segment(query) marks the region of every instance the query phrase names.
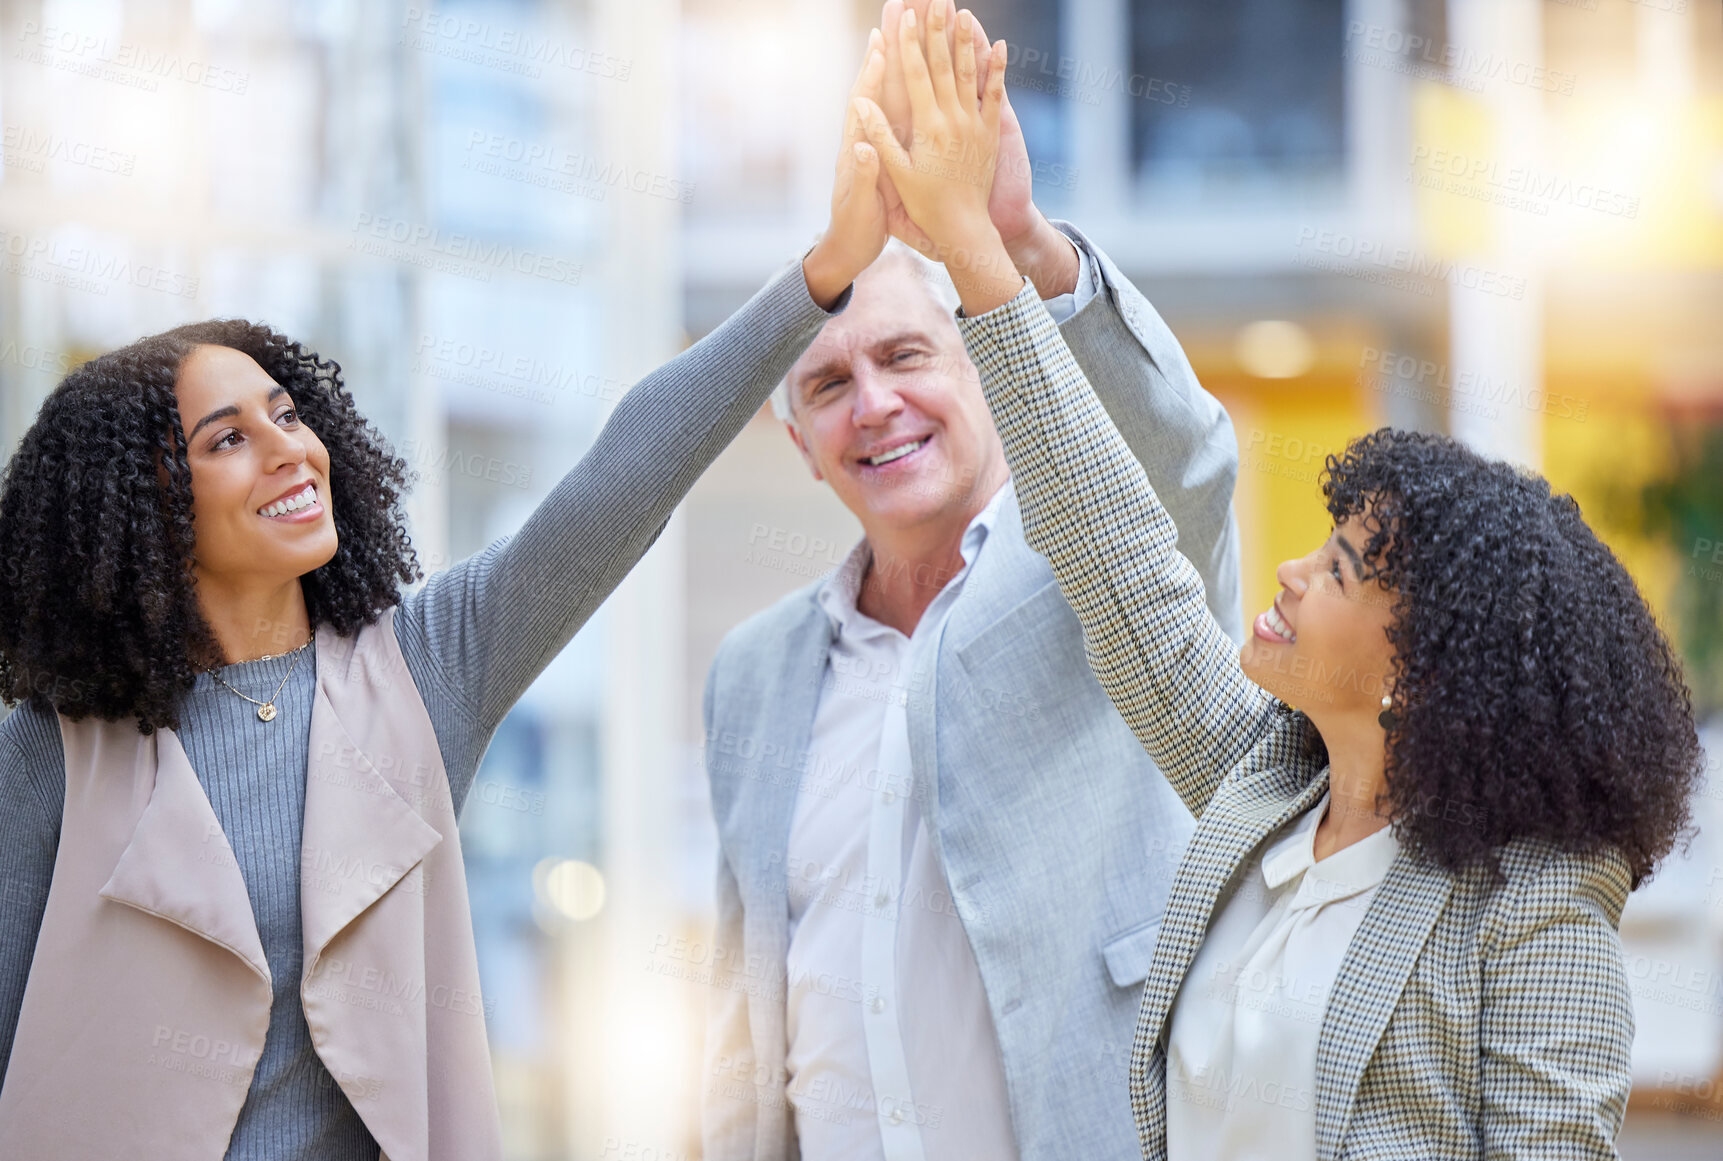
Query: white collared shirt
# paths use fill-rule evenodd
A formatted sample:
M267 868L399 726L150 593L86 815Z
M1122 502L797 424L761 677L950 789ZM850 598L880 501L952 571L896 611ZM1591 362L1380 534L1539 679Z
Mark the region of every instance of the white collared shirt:
M855 600L871 554L865 539L856 547L818 596L835 627L786 851L789 919L786 977L786 1088L804 1161L1014 1161L1018 1158L1000 1049L976 961L925 822L920 802L937 787L916 784L910 756L907 704L931 695L940 635L1011 485L1008 480L967 527L960 548L964 564L952 575L917 578L941 589L908 637L858 611ZM1064 321L1098 292L1095 270L1082 246L1076 291L1045 301L1055 321Z
M859 543L818 597L835 628L788 843L787 1086L803 1157L809 1161L1011 1159L1016 1157L1001 1058L979 971L926 827L921 802L935 787L916 784L909 751L908 702L930 695L939 636L1010 487L1007 482L970 523L960 544L964 564L951 577L929 576L925 583L943 585L909 637L859 612L855 600L871 555L867 541Z
M1347 949L1400 846L1388 827L1315 862L1313 840L1330 798L1326 796L1265 844L1260 860L1246 863L1229 898L1224 896L1171 1008L1167 1055L1167 1141L1169 1161L1315 1161L1315 1089L1318 1040L1328 996Z

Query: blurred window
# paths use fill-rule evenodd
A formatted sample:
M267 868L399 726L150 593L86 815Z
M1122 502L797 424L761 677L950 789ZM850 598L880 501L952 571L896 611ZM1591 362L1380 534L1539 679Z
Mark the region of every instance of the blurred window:
M1210 183L1273 177L1323 177L1340 171L1346 159L1343 72L1344 0L1161 0L1131 7L1132 161L1143 180Z
M1061 28L1061 4L1056 0L997 0L980 11L987 34L992 40L1005 39L1008 45L1007 81L1010 101L1021 123L1028 152L1038 166L1037 181L1044 181L1051 167L1067 164L1065 118L1070 99L1081 101L1083 93L1075 64L1065 56ZM1038 198L1051 191L1037 188Z

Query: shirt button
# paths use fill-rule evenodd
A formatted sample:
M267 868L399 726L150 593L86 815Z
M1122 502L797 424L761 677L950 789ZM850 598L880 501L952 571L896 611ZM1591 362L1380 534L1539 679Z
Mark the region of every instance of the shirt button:
M891 897L887 894L882 892L876 896L874 901L877 909L882 910L886 909L889 905L891 901Z
M885 790L881 796L882 802L886 805L891 805L895 800L895 795L891 790Z
M889 1117L890 1123L894 1126L902 1125L904 1118L901 1108L894 1108Z
M886 1007L886 1003L883 997L876 996L871 1002L871 1009L876 1015L884 1012Z

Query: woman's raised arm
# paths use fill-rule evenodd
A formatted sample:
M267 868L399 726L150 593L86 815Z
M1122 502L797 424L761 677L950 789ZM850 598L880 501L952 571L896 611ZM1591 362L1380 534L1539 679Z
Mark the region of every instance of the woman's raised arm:
M435 575L402 605L403 635L418 632L442 672L481 728L492 728L651 546L688 490L753 415L830 315L813 302L801 268L791 267L776 277L723 325L627 391L590 449L551 491L518 532Z
M1083 624L1091 667L1124 718L1193 813L1201 814L1225 775L1277 718L1276 701L1243 675L1235 647L1207 610L1201 576L1176 549L1177 529L1032 288L1015 268L987 212L1004 90L1005 43L993 44L980 100L972 98L980 66L971 36L972 17L959 12L954 50L945 35L949 3L929 5L925 39L910 12L899 23L897 63L913 111L914 133L907 147L895 139L878 105L858 98L858 112L911 219L950 271L967 315L957 320L992 410L1013 472L1027 541L1050 560L1060 588Z
M830 227L799 264L782 272L717 329L628 391L585 456L563 478L517 533L437 575L402 605L400 632L410 658L421 646L485 736L651 546L690 487L754 414L830 317L846 305L851 282L880 254L887 237L887 208L878 187L878 160L853 112L847 117L833 184ZM874 36L851 95L877 95L884 69L881 41Z
M1119 711L1194 814L1201 814L1225 773L1239 761L1276 717L1276 701L1243 675L1235 646L1208 611L1201 576L1176 548L1178 531L1032 289L983 316L958 321L994 414L1021 503L1026 540L1050 561L1062 592L1083 623L1090 665Z

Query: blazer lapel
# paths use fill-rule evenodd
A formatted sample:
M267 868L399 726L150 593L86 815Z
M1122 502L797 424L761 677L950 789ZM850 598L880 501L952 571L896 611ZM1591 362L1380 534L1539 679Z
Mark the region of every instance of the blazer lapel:
M405 800L384 769L409 780L438 760L437 754L418 752L411 738L389 732L394 718L379 704L395 678L369 670L355 643L342 643L326 625L318 631L318 679L312 711L302 846L301 902L304 957L300 990L302 1007L319 1055L382 1148L382 1155L395 1161L423 1161L431 1155L431 1091L439 1081L426 1070L432 1056L426 1004L450 1003L435 991L448 964L427 963L428 899L432 886L425 859L444 837ZM363 750L335 711L333 689L371 749ZM394 632L386 620L371 632ZM437 883L437 891L454 891L456 885ZM431 788L447 784L430 778Z
M951 609L944 636L958 651L1045 586L1055 583L1050 564L1026 544L1022 527L1021 512L1014 489L1003 498L972 574L965 581L963 592Z
M142 747L155 746L157 767L154 786L129 842L100 893L101 897L167 920L233 953L267 983L271 980L247 890L230 845L175 733L159 728L153 738L139 736L139 760L148 760Z
M940 850L939 779L937 720L937 693L944 679L940 671L948 655L962 663L964 650L1042 589L1057 584L1045 559L1028 547L1023 534L1020 508L1013 488L1003 498L974 567L952 607L933 657L931 680L922 696L912 698L908 706L908 726L912 760L929 840ZM1012 628L1018 636L1030 636L1045 631L1038 620L1026 620Z
M398 792L354 741L338 717L321 679L315 693L302 842L301 902L306 974L314 972L320 952L346 927L410 872L442 838Z
M1317 1158L1335 1158L1351 1114L1361 1076L1376 1048L1432 928L1445 907L1454 887L1454 878L1434 864L1402 851L1394 860L1349 947L1330 992L1319 1042L1316 1091Z
M762 756L760 777L738 777L736 810L741 840L732 846L745 860L738 870L746 917L744 940L749 958L759 954L762 963L783 965L788 953L788 900L786 858L801 778L810 777L811 764L803 761L801 776L770 776ZM773 665L752 724L767 736L760 740L779 746L792 760L786 770L794 771L796 758L806 756L833 633L830 619L811 593L804 613L782 638L781 663ZM785 1050L785 996L769 988L749 989L749 1022L756 1060L783 1063Z
M1312 806L1328 788L1327 768L1300 787L1298 770L1278 768L1259 773L1235 783L1226 783L1199 820L1172 888L1139 1013L1137 1056L1146 1062L1151 1047L1158 1040L1170 1006L1202 942L1219 895L1240 865L1267 836Z
M782 642L782 666L776 666L760 701L761 721L774 723L767 743L781 747L782 754L793 758L807 753L833 632L829 618L810 595L807 612L789 631ZM799 790L799 777L762 777L742 778L737 792L742 804L739 817L746 819L761 841L747 843L745 850L752 856L754 876L775 874L781 883L790 831ZM787 910L787 892L774 910ZM801 777L808 777L805 765ZM766 764L761 758L763 776Z

